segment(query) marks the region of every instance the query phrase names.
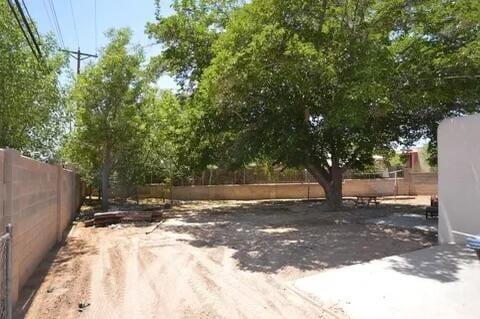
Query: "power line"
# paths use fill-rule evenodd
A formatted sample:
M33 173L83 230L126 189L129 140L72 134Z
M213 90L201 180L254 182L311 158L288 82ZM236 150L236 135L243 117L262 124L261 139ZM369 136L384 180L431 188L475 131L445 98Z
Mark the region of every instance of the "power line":
M99 49L98 48L97 37L97 2L98 1L94 0L94 24L95 42L95 50Z
M74 29L75 34L76 36L77 42L77 46L80 46L79 42L79 38L77 28L74 12L73 5L71 0L69 0L71 12L72 18Z
M58 20L58 19L53 1L51 0L49 0L49 2L50 8L53 14L52 16L55 23L56 28L59 36L60 37L60 41L62 45L62 47L65 47L61 30Z
M480 74L464 75L460 74L458 75L440 75L436 77L431 77L419 78L420 81L435 80L447 80L466 79L476 79L480 78Z
M440 78L448 80L453 79L473 79L480 78L480 75L476 74L472 75L457 75L443 76Z
M13 4L10 0L6 0L12 13L20 28L24 37L30 48L32 52L32 53L39 62L40 62L40 58L37 54L36 50L35 50L30 38L28 37L27 33L24 28L22 23L21 22L19 17Z
M39 33L35 23L33 23L33 19L32 19L28 9L24 1L22 0L22 4L25 11L27 15L30 22L32 22L31 24L34 29L36 34L39 40L41 38L40 33Z
M38 57L35 50L34 50L33 46L30 41L24 29L23 28L22 24L13 5L10 1L11 0L6 0L13 15L19 26L26 41L31 49L34 56L38 59Z
M19 0L15 0L15 3L19 12L25 27L26 27L27 31L27 32L30 36L33 43L38 53L38 55L41 59L42 57L42 51L41 53L40 47L36 40L32 30L30 26L30 22L27 19L24 12Z
M46 0L42 0L42 3L48 18L51 28L53 31L56 37L58 42L60 41L58 33L54 25L50 12L46 3Z
M160 43L149 43L151 44L147 44L140 46L143 48L151 47L154 46L162 44Z

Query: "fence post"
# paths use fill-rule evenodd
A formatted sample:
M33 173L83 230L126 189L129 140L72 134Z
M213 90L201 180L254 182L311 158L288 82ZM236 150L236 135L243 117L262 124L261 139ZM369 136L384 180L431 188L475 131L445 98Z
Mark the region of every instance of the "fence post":
M12 307L13 303L12 296L12 274L13 276L12 269L13 264L12 261L12 250L13 228L12 224L8 224L6 227L6 232L9 234L7 248L7 268L7 275L6 273L7 279L6 284L7 296L6 300L7 304L7 318L10 319L12 318Z

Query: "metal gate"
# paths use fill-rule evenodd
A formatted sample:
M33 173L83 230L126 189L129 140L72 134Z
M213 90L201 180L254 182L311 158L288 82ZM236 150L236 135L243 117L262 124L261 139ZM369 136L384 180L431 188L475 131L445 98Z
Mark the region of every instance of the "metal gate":
M11 319L12 317L11 283L12 273L11 271L12 267L12 227L9 223L6 228L6 233L0 236L0 319Z

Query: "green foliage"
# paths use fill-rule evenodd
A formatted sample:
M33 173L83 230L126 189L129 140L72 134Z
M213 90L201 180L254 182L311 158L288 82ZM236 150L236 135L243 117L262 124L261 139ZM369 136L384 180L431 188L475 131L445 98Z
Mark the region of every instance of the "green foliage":
M146 69L142 68L143 58L140 51L127 49L130 37L127 31L112 32L110 43L98 63L87 68L77 81L71 96L72 107L75 111L75 130L64 152L93 181L111 164L113 178L128 184L140 183L158 178L171 178L217 167L238 169L259 162L265 171L273 175L273 167L306 167L325 189L328 198L341 204L341 181L344 170L373 168L373 154L388 156L398 145L410 146L420 138L431 138L432 160L436 143L435 131L439 121L448 116L470 113L479 110L480 75L480 2L475 0L426 0L422 1L386 0L333 1L327 0L253 0L246 3L238 0L174 0L174 14L164 18L157 11L156 22L148 24L146 32L163 46L161 54L153 59ZM182 88L180 95L156 91L146 84L151 78L165 72L174 76ZM401 162L400 158L392 157L391 162Z
M404 136L410 143L424 136L431 139L432 160L435 161L436 133L438 122L445 118L479 111L480 83L478 77L480 70L480 2L475 0L445 1L432 0L416 2L405 8L404 1L396 1L384 2L383 10L392 16L392 41L391 50L396 55L399 84L398 102L410 106L410 111L400 120L405 123Z
M197 10L198 1L175 1L176 14L168 18L159 18L159 23L149 26L150 34L164 45L165 51L159 56L160 70L172 73L183 83L189 82L192 94L188 101L191 117L192 138L189 142L197 164L204 167L213 163L240 167L261 157L278 164L307 167L329 194L341 192L341 172L348 168L360 169L373 165L373 154L381 154L398 145L411 145L421 137L430 137L434 143L437 122L448 116L463 114L478 110L479 66L480 2L474 0L444 1L429 0L416 2L367 0L355 1L254 0L229 14L220 28L211 28L209 18L218 18L217 11ZM220 9L226 2L218 2Z
M395 152L394 151L390 157L389 157L387 161L390 166L397 167L404 167L406 163L407 158L406 158L405 154L400 154Z
M109 32L110 42L103 51L97 63L88 66L78 78L71 93L70 102L75 115L75 128L63 151L64 158L77 167L88 182L102 189L102 198L108 197L109 186L111 183L117 195L132 195L132 186L152 182L164 182L175 177L182 169L178 159L182 151L182 138L188 131L182 103L170 91L158 92L150 85L143 64L144 60L142 51L137 47L130 47L130 31L123 29Z
M26 155L45 160L53 159L61 141L66 123L66 113L64 107L63 90L59 83L60 72L67 62L64 55L60 54L53 40L47 36L39 39L44 57L41 62L37 61L26 41L6 2L2 1L0 5L0 147L16 148Z
M168 91L163 91L156 95L152 96L152 101L145 106L144 113L144 117L147 133L143 141L142 150L143 158L136 163L143 173L137 175L143 179L143 182L147 182L154 177L158 180L164 180L174 177L182 171L181 164L178 159L181 153L181 137L184 136L187 128L184 124L185 118L185 114L183 106L174 94Z
M70 100L75 116L75 127L64 150L64 155L67 160L75 164L90 182L98 181L102 169L109 179L111 171L119 172L118 177L129 179L129 173L118 169L126 167L125 162L130 160L130 156L136 153L146 132L146 127L142 117L141 109L146 100L146 87L143 81L140 67L143 60L143 52L139 48L128 49L131 33L128 29L107 32L111 41L103 51L97 63L86 67L78 77L71 93ZM129 162L133 167L135 162Z
M236 0L174 0L172 4L175 14L167 17L160 16L160 1L156 0L157 12L156 23L148 23L146 29L147 34L164 45L165 49L159 57L153 58L150 67L155 73L168 72L175 77L183 90L192 90L197 84L205 68L209 65L213 55L212 46L225 27L229 19L231 11L242 1Z
M389 49L388 34L377 29L373 19L369 14L373 9L370 2L362 1L343 5L296 1L273 1L254 1L234 14L226 31L215 44L216 54L201 83L198 101L206 111L206 116L214 123L206 130L224 136L227 150L224 154L229 157L247 153L254 157L262 155L291 166L314 165L328 170L332 159L341 167L359 167L372 161L372 153L379 148L388 147L390 142L395 139L397 130L391 115L397 110L391 93L395 83L394 72L394 58ZM254 158L244 158L246 163Z

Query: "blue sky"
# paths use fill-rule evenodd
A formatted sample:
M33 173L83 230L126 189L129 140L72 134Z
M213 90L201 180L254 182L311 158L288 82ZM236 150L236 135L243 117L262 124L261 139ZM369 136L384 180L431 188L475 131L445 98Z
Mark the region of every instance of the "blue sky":
M60 44L59 37L55 30L55 22L50 4L53 3L64 43L66 48L76 50L79 46L83 52L94 53L100 48L106 45L107 41L104 34L108 29L113 28L129 27L133 32L133 43L147 45L153 42L144 33L146 23L155 19L155 7L154 0L24 0L32 18L36 22L40 33L54 32ZM158 82L159 87L166 89L172 89L176 87L172 79L164 75ZM171 0L161 0L161 15L169 15L173 12L170 7ZM144 47L146 57L158 54L160 49L158 45ZM75 70L75 60L71 59L71 68ZM95 20L97 29L95 33Z

